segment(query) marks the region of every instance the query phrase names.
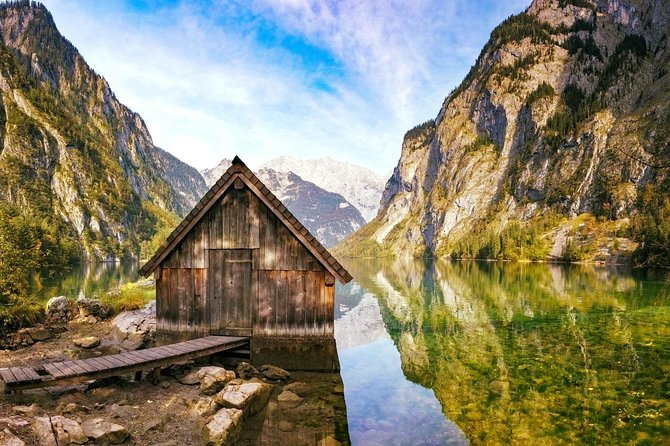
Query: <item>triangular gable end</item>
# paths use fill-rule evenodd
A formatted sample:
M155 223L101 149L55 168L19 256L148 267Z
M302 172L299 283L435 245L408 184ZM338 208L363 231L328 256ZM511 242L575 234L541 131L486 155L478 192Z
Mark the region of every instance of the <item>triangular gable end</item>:
M328 271L343 284L347 283L353 278L344 268L320 243L242 161L239 157L235 156L231 165L194 208L173 231L156 253L140 270L140 274L145 277L151 274L169 255L192 229L236 181L242 181L261 202L265 204L288 229L321 264Z

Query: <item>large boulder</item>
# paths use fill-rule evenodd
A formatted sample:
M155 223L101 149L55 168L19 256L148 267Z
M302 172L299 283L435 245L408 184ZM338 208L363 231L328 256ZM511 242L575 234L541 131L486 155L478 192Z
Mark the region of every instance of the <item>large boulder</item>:
M218 411L207 424L203 427L202 431L203 443L208 446L222 446L235 445L240 435L242 424L243 413L240 409L225 408Z
M47 303L45 311L46 315L46 320L51 323L67 323L70 319L72 315L72 305L69 299L65 296L59 296L51 298Z
M72 444L76 444L79 445L84 444L88 441L88 437L84 433L81 426L74 420L60 416L53 416L51 419L51 424L56 437L56 440L59 446L64 446Z
M99 320L109 318L112 312L111 308L107 305L103 303L98 299L88 299L84 297L79 297L76 302L79 310L79 314L80 318L84 318L92 316Z
M32 426L34 433L38 440L38 444L42 446L58 446L54 433L50 418L47 416L42 416L33 418Z
M81 425L84 434L89 438L94 440L96 444L110 444L114 445L123 443L130 435L127 429L120 425L108 421L102 418L95 418L83 422Z
M213 395L219 392L227 383L236 378L235 372L224 369L226 368L211 366L203 367L198 370L198 376L200 380L200 385L199 389L202 394L207 395Z
M74 444L80 445L87 443L88 438L84 433L81 426L74 420L60 416L42 416L33 418L33 430L36 436L39 440L39 444L45 446L68 446Z
M246 418L260 412L266 404L272 392L272 386L268 384L260 382L245 382L243 383L226 385L213 399L222 407L242 409Z
M143 309L123 312L119 314L112 320L113 334L116 340L120 342L122 346L130 350L135 350L151 342L155 336L156 324L156 301L152 300Z

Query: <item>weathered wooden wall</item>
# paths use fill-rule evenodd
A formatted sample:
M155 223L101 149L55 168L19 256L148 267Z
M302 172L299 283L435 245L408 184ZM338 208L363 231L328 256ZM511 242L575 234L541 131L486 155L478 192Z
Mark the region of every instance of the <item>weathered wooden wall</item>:
M157 281L157 327L158 331L200 334L211 333L249 335L267 337L315 337L333 335L333 318L334 286L326 286L326 277L330 275L272 211L245 186L240 189L230 188L161 264Z

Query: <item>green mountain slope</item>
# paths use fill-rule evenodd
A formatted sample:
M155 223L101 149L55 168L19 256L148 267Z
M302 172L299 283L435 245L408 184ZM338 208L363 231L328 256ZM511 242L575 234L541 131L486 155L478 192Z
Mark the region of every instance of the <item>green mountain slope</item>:
M670 3L663 0L535 0L524 13L508 18L492 32L491 37L464 82L446 98L435 120L409 131L403 143L402 155L385 191L377 218L342 245L339 254L360 255L403 253L517 259L620 260L637 248L641 260L663 261L663 253L670 252L669 198L670 136Z
M87 259L110 260L139 257L141 242L151 239L167 215L185 215L207 188L198 172L155 146L141 117L120 103L105 80L90 68L74 46L59 33L51 16L45 7L35 2L20 1L1 4L0 12L0 203L11 213L17 213L37 222Z

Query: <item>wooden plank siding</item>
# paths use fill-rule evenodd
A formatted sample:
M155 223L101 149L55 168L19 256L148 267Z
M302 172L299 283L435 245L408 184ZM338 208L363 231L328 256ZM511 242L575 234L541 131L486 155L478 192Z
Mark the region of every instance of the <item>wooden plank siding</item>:
M202 335L213 334L295 337L333 337L333 312L334 288L325 286L325 268L275 214L243 182L240 189L230 187L204 215L161 263L156 285L157 295L157 330L164 332L188 332Z

